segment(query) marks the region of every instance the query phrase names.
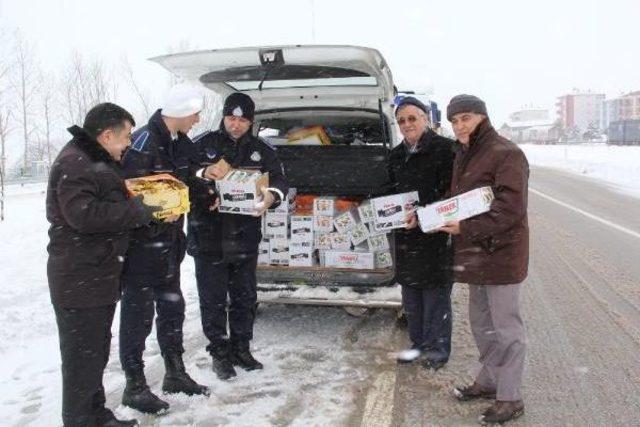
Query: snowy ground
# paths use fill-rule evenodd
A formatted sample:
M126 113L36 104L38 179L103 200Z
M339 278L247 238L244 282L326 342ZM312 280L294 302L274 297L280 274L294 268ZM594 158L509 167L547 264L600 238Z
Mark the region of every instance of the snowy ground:
M104 378L109 404L121 417L136 416L146 425L339 425L347 423L349 415L363 398L360 394L380 367L393 362L388 352L398 347L389 344L398 338L389 314L381 312L363 322L349 317L341 310L330 308L271 306L261 307L254 345L257 355L268 367L261 373L240 373L235 382L223 383L212 378L200 328L192 261L188 256L183 266L183 289L188 303L185 330L188 369L198 381L213 386L213 396L207 400L200 398L168 397L174 411L162 418L140 417L131 410L118 406L124 379L117 363L117 339L113 339L111 359ZM0 416L3 425L59 425L60 401L59 351L56 327L46 282L46 263L47 225L44 208L44 183L9 187L6 202L6 220L0 224L0 270L3 281L0 304ZM578 146L544 146L524 145L524 149L532 165L560 168L607 181L620 190L640 196L640 147ZM150 366L148 375L155 391L159 390L163 369L155 339L151 337L146 357ZM117 336L118 318L117 313L112 332Z
M562 145L542 145L524 144L520 146L524 151L531 165L557 168L605 181L613 185L621 192L640 197L640 146L612 146L604 144L584 144Z

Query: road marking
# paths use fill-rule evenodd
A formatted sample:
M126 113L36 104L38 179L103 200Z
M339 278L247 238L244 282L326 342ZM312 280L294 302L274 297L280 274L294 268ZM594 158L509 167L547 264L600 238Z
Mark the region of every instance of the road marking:
M392 420L392 413L394 404L394 394L396 378L395 370L384 372L377 377L372 386L367 396L363 415L361 423L361 427L386 427L391 426Z
M640 233L607 220L592 214L581 209L561 201L537 190L529 187L529 191L537 195L555 203L589 218L622 232L634 237L640 239Z

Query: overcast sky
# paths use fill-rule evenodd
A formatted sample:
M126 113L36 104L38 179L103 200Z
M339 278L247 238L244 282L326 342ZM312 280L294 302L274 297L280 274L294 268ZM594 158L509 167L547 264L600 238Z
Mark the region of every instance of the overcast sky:
M163 69L145 60L182 43L198 49L281 44L351 44L377 48L387 60L399 89L432 88L434 97L443 107L453 95L463 92L476 94L486 100L494 124L500 126L511 112L526 106L553 107L556 97L576 88L604 93L609 97L640 88L640 0L592 0L480 1L476 0L438 1L357 1L333 0L257 1L249 0L233 1L37 0L0 0L0 26L10 29L18 28L35 47L42 63L52 70L59 70L74 50L105 63L116 63L124 53L134 66L136 73L149 83L158 82L158 89L168 81Z

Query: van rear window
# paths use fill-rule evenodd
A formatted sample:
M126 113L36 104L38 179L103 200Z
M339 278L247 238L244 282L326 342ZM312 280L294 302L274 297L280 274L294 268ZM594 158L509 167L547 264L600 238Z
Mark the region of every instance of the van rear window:
M339 145L382 145L384 141L380 119L363 118L324 120L320 119L314 121L309 118L289 119L276 118L260 121L258 135L275 145L289 145L293 146L314 145L320 146Z

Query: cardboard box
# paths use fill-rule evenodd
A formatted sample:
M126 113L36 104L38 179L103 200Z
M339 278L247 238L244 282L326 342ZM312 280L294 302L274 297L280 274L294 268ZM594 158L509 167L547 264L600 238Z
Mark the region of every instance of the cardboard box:
M330 139L322 126L317 125L303 128L288 132L286 135L288 139L287 144L304 145L330 145L331 143Z
M270 247L269 252L269 263L275 265L288 265L289 261L289 241L286 239L278 238L276 239L270 239L269 242Z
M324 253L324 267L342 268L363 269L374 269L375 265L374 260L374 254L371 252L336 251L335 251L331 250Z
M269 254L270 250L270 245L269 240L263 240L259 242L258 251L258 258L257 263L262 265L269 264L270 262L270 258Z
M334 227L333 220L333 216L321 215L314 215L313 220L314 220L313 224L313 228L315 232L320 233L329 233L333 231Z
M434 203L418 209L417 212L420 227L423 232L428 232L441 227L448 221L466 219L489 211L494 197L491 187L482 187L446 200Z
M335 197L321 197L313 199L313 216L327 216L333 218L335 211Z
M287 213L271 212L267 212L265 215L265 227L266 231L264 234L265 238L270 239L277 238L282 239L286 239L288 235L288 219L289 217Z
M339 232L330 233L331 241L331 249L344 250L349 250L351 247L351 242L348 234L338 233Z
M386 234L381 234L383 235L370 236L367 240L370 251L377 251L388 250L390 246L389 247L389 242L388 238Z
M374 224L377 231L388 230L405 227L407 214L414 211L419 199L418 192L411 192L398 194L371 199L371 203L374 210Z
M331 235L330 233L322 234L317 233L315 234L314 235L314 248L320 250L326 250L331 249L331 241L332 243Z
M220 205L218 209L221 213L228 213L248 215L253 215L255 212L255 204L262 199L261 189L269 186L269 177L267 172L263 174L258 171L254 170L232 169L223 179L216 181L216 187L220 197Z
M189 191L186 185L169 174L159 174L144 177L125 179L125 186L131 196L143 195L143 203L150 206L159 206L163 209L153 213L155 218L162 219L172 215L182 215L190 211Z
M388 251L381 251L375 252L375 267L378 268L388 268L392 266L393 265L393 261L391 253L387 250Z
M339 233L345 234L349 231L355 228L358 223L358 215L356 209L351 211L346 211L338 215L334 219L334 225L336 229Z
M314 265L313 250L312 246L309 244L291 243L289 247L289 266L295 266L310 267Z
M374 223L367 223L366 225L368 229L369 235L370 236L385 235L390 232L392 231L392 229L388 230L383 229L379 230L376 229Z
M313 243L313 224L314 226L313 216L309 215L293 215L290 217L291 227L291 242L294 243L310 242Z
M358 223L355 228L349 231L348 234L354 246L361 244L362 242L366 242L369 236L369 231L367 227L364 223Z
M358 207L358 211L359 215L361 221L366 223L373 222L374 222L375 218L373 208L370 201L368 200L366 201L365 201Z

